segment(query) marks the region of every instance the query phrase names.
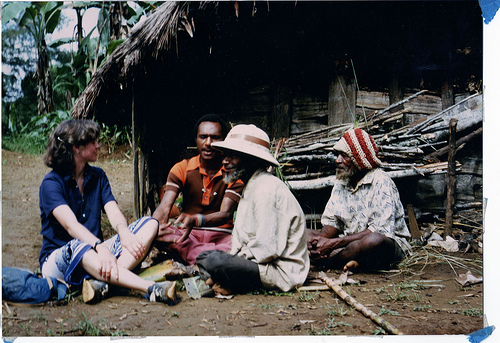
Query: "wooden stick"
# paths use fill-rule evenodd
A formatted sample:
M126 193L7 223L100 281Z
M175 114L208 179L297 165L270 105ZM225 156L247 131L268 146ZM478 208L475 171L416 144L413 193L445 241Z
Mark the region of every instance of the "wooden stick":
M409 225L409 227L412 238L419 238L423 235L419 229L417 220L414 211L412 204L408 204L407 206Z
M449 141L448 162L447 185L447 203L445 219L444 239L447 236L451 236L451 230L453 222L453 213L455 202L456 174L455 164L456 144L456 137L457 119L451 118L449 125Z
M461 138L456 141L456 146L459 146L467 142L471 139L481 134L482 134L482 127L480 127L473 132ZM449 147L448 145L436 151L425 156L424 155L424 160L435 160L449 151Z
M344 291L342 290L341 286L335 284L331 278L328 278L324 272L319 272L319 278L323 280L340 298L360 312L368 318L369 318L389 333L397 335L403 335L403 333L393 326L388 322L358 302Z

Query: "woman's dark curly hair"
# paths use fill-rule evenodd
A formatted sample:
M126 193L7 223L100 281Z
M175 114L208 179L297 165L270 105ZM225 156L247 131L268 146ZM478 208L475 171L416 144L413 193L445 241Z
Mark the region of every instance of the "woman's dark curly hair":
M97 140L100 135L100 127L96 122L86 119L71 119L64 121L56 127L56 128L50 135L46 152L43 158L45 165L61 173L68 173L72 171L75 165L72 147L84 146L88 143Z

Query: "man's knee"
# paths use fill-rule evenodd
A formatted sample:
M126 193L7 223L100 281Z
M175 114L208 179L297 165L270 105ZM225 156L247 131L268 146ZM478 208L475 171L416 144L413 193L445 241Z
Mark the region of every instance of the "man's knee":
M211 250L207 251L204 251L199 254L197 258L197 264L202 264L204 268L208 271L218 270L219 269L227 264L227 256L226 258L227 253L221 251L215 250Z
M393 240L382 234L375 232L371 232L371 233L364 237L361 241L362 244L368 249L374 249L379 247L383 247L388 248L393 246Z

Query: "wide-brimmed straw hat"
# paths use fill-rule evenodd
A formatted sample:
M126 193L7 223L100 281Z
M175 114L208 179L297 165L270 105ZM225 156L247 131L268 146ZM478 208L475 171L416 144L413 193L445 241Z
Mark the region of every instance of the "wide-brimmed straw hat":
M224 141L215 142L211 144L214 148L224 150L226 149L242 153L259 158L272 165L279 166L279 162L270 154L270 140L267 134L261 129L252 124L248 125L240 124L230 130Z

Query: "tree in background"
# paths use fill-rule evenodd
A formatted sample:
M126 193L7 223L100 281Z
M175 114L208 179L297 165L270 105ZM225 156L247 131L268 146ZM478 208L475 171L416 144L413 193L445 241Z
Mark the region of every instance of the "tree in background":
M63 2L34 2L30 3L20 2L14 2L6 4L3 8L2 24L9 22L10 20L14 20L20 27L25 28L30 33L34 40L38 54L35 72L35 75L38 81L38 114L43 115L52 112L55 108L53 100L52 79L50 73L49 55L47 51L46 34L54 32L59 22Z
M2 105L2 129L5 136L19 132L42 139L53 125L67 118L75 100L86 87L96 70L124 40L135 24L139 22L142 16L146 15L155 9L160 1L146 2L108 2L54 2L7 2L2 8L2 61L17 69L17 74L35 76L37 81L36 90L38 101L28 97L34 94L27 89L34 86L24 76L22 94L18 85L22 82L7 74L3 74L2 87L3 92ZM75 9L77 22L73 31L73 36L57 40L48 45L46 39L59 25L64 24L60 13L65 9ZM96 26L88 32L84 32L82 25L83 18L89 8L100 8ZM30 54L17 49L22 46L28 52L30 44L35 47L35 59L24 58ZM77 51L69 51L60 47L73 42L77 42ZM33 110L33 105L38 102L37 110ZM16 28L9 25L16 22Z

